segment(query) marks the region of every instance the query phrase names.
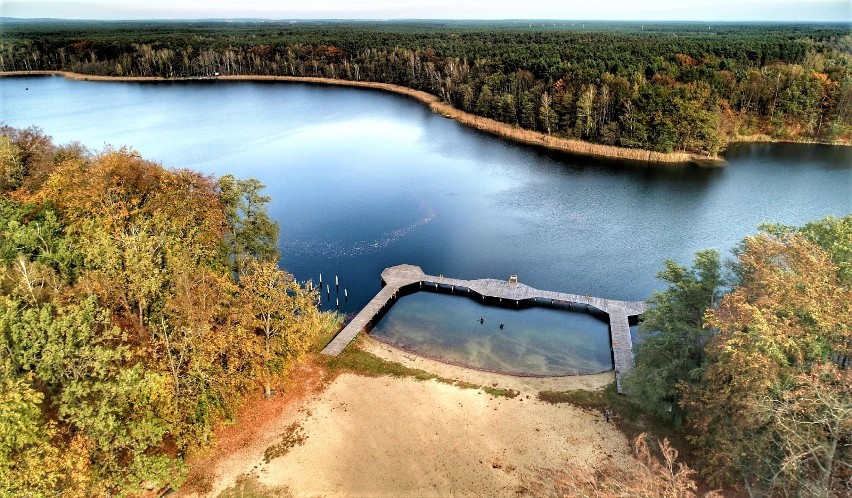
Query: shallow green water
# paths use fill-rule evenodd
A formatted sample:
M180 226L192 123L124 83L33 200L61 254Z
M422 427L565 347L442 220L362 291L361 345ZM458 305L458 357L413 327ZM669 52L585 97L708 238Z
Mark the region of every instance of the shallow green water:
M612 368L608 323L585 312L539 307L515 309L484 305L465 296L456 296L424 291L401 297L371 331L371 335L415 353L444 361L483 369L517 374L546 375L584 374L601 372ZM498 326L502 321L505 325L503 329Z

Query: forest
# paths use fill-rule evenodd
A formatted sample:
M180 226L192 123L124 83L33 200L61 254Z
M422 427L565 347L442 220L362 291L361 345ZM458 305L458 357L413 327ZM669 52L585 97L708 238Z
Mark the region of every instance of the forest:
M261 75L302 76L389 83L429 92L458 109L528 130L603 144L665 152L685 151L716 156L731 141L764 140L793 140L848 144L852 138L852 37L846 24L791 24L589 23L556 21L502 22L292 22L280 21L139 22L9 21L0 34L0 71L64 70L85 74L126 77L213 78L222 75Z
M74 144L59 147L38 129L1 128L0 139L0 373L0 496L121 496L164 486L178 487L186 474L185 455L210 443L215 425L232 417L251 395L275 395L289 370L318 339L338 327L338 316L317 311L317 294L278 268L278 227L266 214L263 185L254 179L215 178L187 170L169 170L141 158L135 151L123 148L92 152Z

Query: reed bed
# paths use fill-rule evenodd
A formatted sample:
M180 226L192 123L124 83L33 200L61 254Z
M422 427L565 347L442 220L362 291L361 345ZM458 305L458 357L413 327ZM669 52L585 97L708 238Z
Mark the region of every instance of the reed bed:
M133 77L89 75L64 71L14 71L0 73L0 77L5 76L44 75L59 75L71 80L88 81L120 81L143 82L182 80L268 81L278 81L366 88L395 93L413 98L429 106L431 110L466 126L506 139L551 150L577 155L652 163L668 163L672 164L720 160L714 157L705 157L700 155L684 152L665 153L642 149L636 149L592 143L580 140L557 137L540 132L524 129L492 119L475 115L458 109L429 93L394 84L315 77L247 75L235 75L185 78Z

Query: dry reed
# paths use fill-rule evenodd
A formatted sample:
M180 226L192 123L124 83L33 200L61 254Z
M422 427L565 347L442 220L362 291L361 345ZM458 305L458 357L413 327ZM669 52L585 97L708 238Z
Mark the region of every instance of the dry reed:
M278 81L367 88L395 93L413 98L429 106L433 111L469 127L513 141L561 152L579 155L652 163L687 163L697 161L719 160L685 152L664 153L642 149L636 149L591 143L586 141L556 137L543 133L524 129L492 119L475 115L458 109L429 93L394 84L315 77L244 75L180 78L167 79L159 77L127 77L88 75L64 71L13 71L11 72L0 72L0 76L41 75L59 75L68 79L84 81L131 81L204 80L211 79L233 81Z

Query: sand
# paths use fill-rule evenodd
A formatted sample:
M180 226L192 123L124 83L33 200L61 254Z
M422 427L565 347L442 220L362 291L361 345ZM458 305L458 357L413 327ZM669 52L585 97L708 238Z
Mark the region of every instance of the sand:
M420 358L369 339L359 345L379 355L455 379L519 390L521 394L514 399L493 397L479 389L466 389L434 381L342 374L325 386L320 385L321 367L307 367L308 386L300 396L272 409L273 416L260 417L246 434L225 439L228 448L224 455L194 465L209 466L213 486L199 494L188 487L177 496L215 496L247 477L292 496L304 497L325 496L403 497L454 496L547 496L554 492L550 473L568 469L590 473L605 462L631 467L635 465L626 437L600 415L565 404L553 405L536 400L536 395L541 388L571 389L600 387L612 381L612 374L549 379L519 378L475 371ZM267 461L263 453L278 444L294 423L305 440Z
M523 396L514 399L494 398L479 390L462 389L433 381L421 382L411 379L369 378L346 374L338 378L318 399L311 403L300 422L307 437L305 443L255 471L261 483L272 486L285 485L294 496L505 496L535 493L535 489L546 488L544 469L563 469L570 463L588 472L608 458L629 462L631 458L626 438L598 416L566 405L551 405Z

